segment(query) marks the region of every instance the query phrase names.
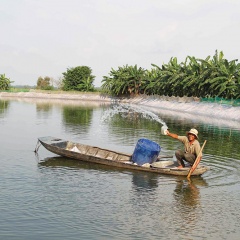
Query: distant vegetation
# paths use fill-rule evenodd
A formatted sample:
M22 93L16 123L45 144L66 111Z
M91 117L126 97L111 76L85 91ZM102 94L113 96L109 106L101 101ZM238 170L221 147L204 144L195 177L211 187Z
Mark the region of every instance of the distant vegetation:
M94 82L95 76L92 75L92 71L90 67L86 66L77 66L79 67L71 68L67 69L67 71L63 73L62 88L63 90L67 91L71 90L75 90L85 92L89 92L94 91L93 80Z
M116 70L112 69L109 74L109 76L104 76L102 82L102 89L107 93L118 96L124 95L125 96L142 94L153 95L153 94L169 96L181 96L207 97L221 97L227 99L236 99L240 98L240 64L235 60L229 61L224 58L223 52L216 51L212 59L209 55L206 59L196 59L198 58L188 56L184 62L178 63L177 58L171 58L168 64L164 64L160 67L152 63L153 68L151 70L147 70L134 66L127 66L120 67Z
M131 66L125 65L116 69L112 69L107 76L103 76L102 82L102 86L98 89L94 87L93 83L95 78L92 74L92 69L87 66L79 66L67 69L57 81L47 76L38 78L36 89L47 90L56 90L88 92L99 91L115 96L135 96L140 94L166 96L181 96L208 98L240 99L240 64L237 59L229 61L225 59L223 52L216 51L213 57L209 56L205 59L201 59L193 57L187 56L184 62L178 63L177 57L172 57L168 63L161 66L152 63L152 69L148 70L137 66ZM4 90L11 91L11 81L4 74L0 74L0 90ZM26 89L29 90L31 86Z
M147 76L148 71L143 69L142 67L138 68L137 65L133 66L131 66L125 65L127 66L120 67L116 70L112 69L110 72L109 76L104 76L102 82L103 82L102 87L103 91L110 94L119 96L124 95L122 96L131 95L137 95L141 93L145 93L144 90L146 82Z
M46 76L45 78L39 77L37 81L37 87L36 87L37 89L46 90L53 90L54 88L50 83L50 79L51 81L50 77Z

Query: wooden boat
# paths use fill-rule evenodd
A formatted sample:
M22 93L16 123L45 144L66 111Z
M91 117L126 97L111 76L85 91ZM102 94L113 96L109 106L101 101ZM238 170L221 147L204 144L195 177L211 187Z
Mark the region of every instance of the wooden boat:
M121 168L152 172L171 175L187 176L190 169L189 167L178 169L175 162L173 161L166 160L167 156L163 157L158 157L157 161L151 164L147 163L142 165L143 166L138 165L132 161L132 155L130 154L113 151L101 148L68 141L58 138L48 136L38 138L39 141L46 149L55 154L73 159L101 164L113 166ZM202 165L199 165L194 171L191 175L201 175L206 172L210 168ZM36 152L40 145L35 149L35 153Z

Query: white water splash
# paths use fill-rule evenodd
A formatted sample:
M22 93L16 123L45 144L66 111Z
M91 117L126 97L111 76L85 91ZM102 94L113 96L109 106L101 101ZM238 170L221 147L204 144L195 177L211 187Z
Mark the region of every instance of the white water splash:
M166 123L155 114L153 112L149 111L146 110L137 106L128 104L118 104L120 105L115 105L113 108L108 110L104 112L104 114L101 119L102 122L104 122L110 119L116 114L121 114L121 116L126 117L124 116L128 117L132 114L133 115L136 113L140 113L143 117L143 118L155 121L167 127Z

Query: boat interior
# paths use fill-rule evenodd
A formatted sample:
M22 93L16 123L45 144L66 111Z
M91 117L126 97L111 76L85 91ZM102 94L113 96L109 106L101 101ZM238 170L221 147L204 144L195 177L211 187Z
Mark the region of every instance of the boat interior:
M121 162L130 161L131 159L131 155L123 154L125 153L120 153L104 149L97 147L90 146L76 143L68 142L66 148L64 149L68 150L86 155L102 158L109 160L118 161L123 161Z

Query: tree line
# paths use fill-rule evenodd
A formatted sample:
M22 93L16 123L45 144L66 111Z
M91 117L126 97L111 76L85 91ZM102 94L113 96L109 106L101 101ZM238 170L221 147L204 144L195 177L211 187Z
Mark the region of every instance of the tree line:
M125 65L116 69L111 69L107 76L103 76L102 83L100 90L108 94L115 96L135 96L141 94L151 95L180 96L190 96L206 98L219 97L227 99L240 99L240 65L237 59L229 61L225 59L223 53L216 50L213 57L209 56L205 59L201 59L189 56L186 57L185 61L178 63L177 57L172 57L168 63L160 66L153 64L150 70L145 69L136 65L132 66ZM79 66L72 68L68 68L66 72L62 73L63 77L55 82L56 88L66 91L78 91L91 92L96 90L93 84L95 77L92 73L92 69L87 66ZM38 77L36 89L53 90L54 80L49 77ZM0 77L0 90L9 89L11 81L3 73Z
M136 95L140 94L153 95L153 94L169 96L183 96L206 97L221 97L227 99L236 99L240 98L240 65L237 59L230 61L224 59L224 55L222 51L219 54L217 50L212 58L209 56L205 59L198 59L194 57L187 56L184 62L178 63L177 58L171 58L169 62L160 66L152 64L152 70L146 70L140 67L134 66L127 66L120 67L116 70L112 69L109 74L109 76L104 76L103 79L102 89L110 94L119 96L124 95Z

